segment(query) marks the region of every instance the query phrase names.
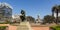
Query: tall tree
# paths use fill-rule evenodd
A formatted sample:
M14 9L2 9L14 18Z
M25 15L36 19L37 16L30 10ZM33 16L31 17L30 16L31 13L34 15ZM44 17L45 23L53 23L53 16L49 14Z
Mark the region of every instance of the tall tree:
M56 21L55 21L57 25L58 21L58 14L60 11L60 5L56 6L55 5L52 9L52 13L53 11L52 16L55 11L56 14Z

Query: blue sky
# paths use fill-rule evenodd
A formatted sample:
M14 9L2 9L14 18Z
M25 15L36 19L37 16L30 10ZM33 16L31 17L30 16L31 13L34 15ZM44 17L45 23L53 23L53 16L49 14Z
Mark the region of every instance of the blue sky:
M37 18L37 15L41 16L39 17L42 18L46 15L51 15L51 10L53 6L57 4L58 6L60 4L60 0L0 0L0 2L5 2L9 4L13 7L13 15L16 14L20 14L21 9L22 9L26 11L26 15L31 16L35 18Z

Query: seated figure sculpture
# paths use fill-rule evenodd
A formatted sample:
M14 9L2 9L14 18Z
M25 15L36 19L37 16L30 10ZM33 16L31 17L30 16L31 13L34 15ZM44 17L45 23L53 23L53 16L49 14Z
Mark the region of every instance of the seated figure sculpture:
M21 10L21 16L20 17L22 22L25 21L25 11L23 10Z

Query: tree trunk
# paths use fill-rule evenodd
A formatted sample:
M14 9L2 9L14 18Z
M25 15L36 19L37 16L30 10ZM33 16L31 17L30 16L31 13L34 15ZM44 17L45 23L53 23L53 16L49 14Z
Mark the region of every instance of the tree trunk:
M54 10L52 10L52 16L54 16Z
M56 24L58 24L58 9L56 12Z
M52 10L52 17L54 17L54 10ZM55 22L55 20L52 21Z

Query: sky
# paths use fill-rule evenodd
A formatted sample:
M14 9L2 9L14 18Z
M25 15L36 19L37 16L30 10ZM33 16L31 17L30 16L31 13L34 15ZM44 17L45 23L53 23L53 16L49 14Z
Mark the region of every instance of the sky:
M53 6L58 5L60 5L60 0L0 0L0 2L4 2L9 4L13 7L12 14L15 15L20 14L21 9L23 9L26 13L27 16L31 16L35 18L37 18L37 15L39 15L41 19L46 15L51 15L53 13L51 11Z

